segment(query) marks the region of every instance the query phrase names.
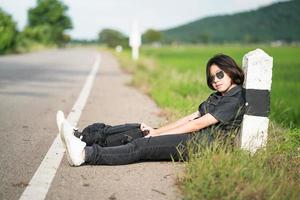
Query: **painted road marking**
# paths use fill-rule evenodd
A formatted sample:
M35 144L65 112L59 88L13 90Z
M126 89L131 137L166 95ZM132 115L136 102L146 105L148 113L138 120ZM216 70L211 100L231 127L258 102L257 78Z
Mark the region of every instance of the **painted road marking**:
M33 200L31 199L40 200L45 199L47 193L51 185L53 179L59 166L64 154L65 150L61 141L61 140L58 134L48 151L42 162L29 183L29 184L21 195L20 200ZM89 95L97 72L100 64L100 55L97 55L96 59L93 65L92 69L78 98L67 118L67 119L72 125L76 126L80 118L80 116L85 105Z

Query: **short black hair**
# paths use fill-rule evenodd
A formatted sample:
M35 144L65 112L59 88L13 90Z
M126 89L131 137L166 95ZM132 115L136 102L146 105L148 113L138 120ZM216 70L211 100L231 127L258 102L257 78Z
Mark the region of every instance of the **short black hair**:
M230 56L226 55L220 53L211 58L207 63L206 68L206 72L207 84L210 89L215 90L212 85L212 83L210 71L211 66L214 64L216 65L230 77L235 84L239 85L243 84L244 80L244 73L243 71Z

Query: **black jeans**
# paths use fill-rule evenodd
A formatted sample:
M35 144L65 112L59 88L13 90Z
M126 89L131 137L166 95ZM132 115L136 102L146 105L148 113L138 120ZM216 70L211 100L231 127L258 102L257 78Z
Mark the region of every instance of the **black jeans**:
M139 124L129 124L114 126L100 124L100 125L93 124L88 131L86 131L89 127L83 130L83 135L82 140L88 144L85 148L85 163L93 165L117 165L128 164L143 161L153 161L176 160L174 161L185 160L187 157L187 142L191 140L194 136L200 134L188 133L172 135L167 135L145 138L139 127Z

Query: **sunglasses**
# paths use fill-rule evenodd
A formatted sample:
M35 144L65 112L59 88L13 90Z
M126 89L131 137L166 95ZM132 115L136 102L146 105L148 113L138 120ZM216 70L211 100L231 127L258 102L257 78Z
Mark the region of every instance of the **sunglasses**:
M222 71L217 72L215 75L210 76L210 82L213 82L215 80L215 76L216 77L220 80L224 78L224 72Z

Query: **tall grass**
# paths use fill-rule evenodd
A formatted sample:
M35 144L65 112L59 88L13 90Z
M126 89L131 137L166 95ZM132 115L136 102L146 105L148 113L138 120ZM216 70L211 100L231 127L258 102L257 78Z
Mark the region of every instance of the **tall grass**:
M268 146L264 149L257 152L253 155L239 149L235 149L230 151L222 146L217 142L209 147L200 149L199 151L189 155L190 159L186 166L186 174L180 178L180 185L183 193L184 199L274 199L298 199L300 192L299 182L300 174L300 169L299 152L300 138L299 131L293 130L286 131L284 135L273 130L269 136Z
M271 92L271 121L267 147L251 156L246 152L236 149L231 151L217 146L205 148L191 154L190 159L186 166L186 173L180 180L180 184L185 199L296 199L300 194L300 119L300 107L298 103L300 91L298 73L300 69L300 50L296 47L285 47L275 48L267 46L259 46L274 58L272 91ZM154 48L143 48L141 52L141 60L136 63L130 61L129 51L118 55L123 67L134 75L132 84L140 88L147 93L168 113L171 120L178 117L197 110L199 103L205 100L211 92L206 85L205 66L208 59L217 53L224 53L230 55L241 65L243 55L258 46L222 45L218 46L205 46L199 47L189 46Z

